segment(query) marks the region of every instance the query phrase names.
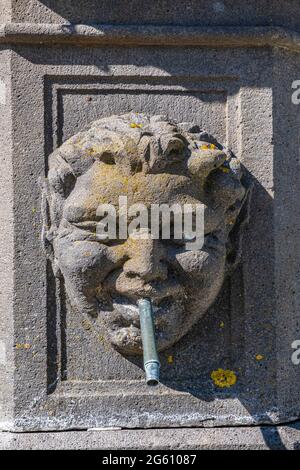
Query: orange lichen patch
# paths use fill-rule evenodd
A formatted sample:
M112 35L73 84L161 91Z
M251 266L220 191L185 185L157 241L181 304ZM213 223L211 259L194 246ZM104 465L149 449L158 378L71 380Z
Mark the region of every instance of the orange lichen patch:
M221 388L228 388L232 386L236 383L237 379L236 375L233 371L226 369L228 370L224 370L220 368L211 372L211 377L215 385Z
M170 354L167 358L167 360L168 364L172 364L174 361L172 354L171 356Z
M201 145L200 149L203 150L212 150L216 149L216 146L213 144L208 144L210 143Z
M16 349L30 349L31 345L28 343L17 343L15 346Z
M260 361L264 359L264 355L258 354L256 354L255 359L258 361Z

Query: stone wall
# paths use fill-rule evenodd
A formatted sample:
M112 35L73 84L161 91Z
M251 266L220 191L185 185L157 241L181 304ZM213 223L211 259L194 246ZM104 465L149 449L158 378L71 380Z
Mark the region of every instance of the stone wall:
M0 37L1 56L0 79L6 88L1 117L1 192L1 255L5 268L2 273L0 366L4 379L1 384L1 427L6 430L30 431L113 426L130 427L217 426L288 422L299 418L299 368L291 362L291 344L299 335L299 209L299 108L291 102L292 82L300 78L299 3L294 1L254 1L126 2L126 10L103 2L13 1L2 2ZM47 176L49 155L69 138L97 119L133 111L148 114L166 114L177 121L192 121L208 131L232 151L245 168L247 182L253 186L249 222L245 230L240 265L225 282L216 302L188 336L162 354L161 384L151 391L144 385L141 358L126 358L110 348L100 335L94 336L66 302L64 287L54 276L41 245L41 193L38 180ZM233 370L237 377L236 385L227 389L218 388L211 379L211 372L219 368Z

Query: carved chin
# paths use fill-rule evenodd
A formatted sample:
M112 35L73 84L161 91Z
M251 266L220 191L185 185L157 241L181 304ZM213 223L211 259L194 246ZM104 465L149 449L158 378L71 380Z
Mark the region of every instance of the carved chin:
M141 334L140 329L132 325L128 327L122 327L118 329L117 328L109 333L109 338L112 345L119 351L128 355L131 354L142 354L142 347Z
M128 327L115 328L117 329L109 332L109 338L112 346L120 352L126 355L142 355L143 353L142 343L141 336L141 332L139 328L132 325ZM179 340L181 336L180 332L175 333L176 337L174 339L174 335L168 335L165 331L162 335L162 333L156 329L156 345L159 352L164 350L172 346L175 342Z

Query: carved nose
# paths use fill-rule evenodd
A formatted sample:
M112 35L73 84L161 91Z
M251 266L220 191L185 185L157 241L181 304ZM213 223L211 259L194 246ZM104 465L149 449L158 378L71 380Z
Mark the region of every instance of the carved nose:
M128 277L139 277L146 281L162 280L163 281L167 279L168 275L168 270L165 261L165 252L164 248L159 240L151 240L139 240L139 244L135 252L131 254L131 258L124 264L123 269Z

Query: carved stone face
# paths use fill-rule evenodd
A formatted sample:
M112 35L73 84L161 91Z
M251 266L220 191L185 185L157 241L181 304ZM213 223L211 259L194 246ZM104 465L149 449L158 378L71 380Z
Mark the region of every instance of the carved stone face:
M245 190L240 180L241 172L237 161L227 154L213 138L191 125L170 123L161 116L128 115L114 116L93 123L90 129L75 136L60 147L50 158L50 170L44 186L44 203L45 225L43 236L48 255L52 261L55 274L63 276L67 294L71 305L79 314L93 322L95 328L110 341L112 345L124 354L140 354L142 351L137 300L142 297L149 297L153 301L158 350L163 350L172 345L187 333L213 302L222 286L227 266L228 244L231 232L245 198ZM95 235L98 221L97 209L100 204L109 203L118 208L119 195L127 196L128 204L143 203L150 209L151 204L196 204L200 202L205 205L205 242L201 250L191 251L186 249L184 240L116 238L101 243Z

